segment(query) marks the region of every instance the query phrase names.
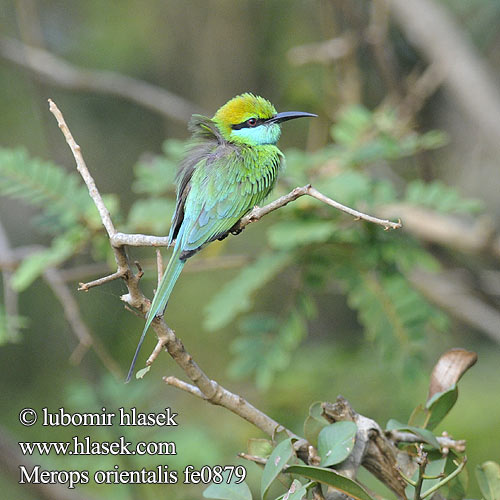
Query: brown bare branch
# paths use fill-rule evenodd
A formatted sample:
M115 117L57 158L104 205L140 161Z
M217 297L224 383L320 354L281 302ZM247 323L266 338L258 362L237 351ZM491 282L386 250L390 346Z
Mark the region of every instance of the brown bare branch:
M244 419L248 421L270 436L274 435L278 432L285 431L292 437L299 439L295 434L284 427L256 408L242 397L227 390L216 382L212 380L212 389L211 393L205 393L192 385L172 376L163 379L167 384L178 388L207 401L212 404L221 406L229 410Z

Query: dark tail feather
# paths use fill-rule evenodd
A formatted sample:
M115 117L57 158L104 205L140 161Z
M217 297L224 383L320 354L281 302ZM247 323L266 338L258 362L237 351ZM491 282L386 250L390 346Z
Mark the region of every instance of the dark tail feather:
M174 249L174 253L172 255L153 300L147 317L146 323L143 330L132 361L126 380L127 384L131 379L138 355L144 341L146 333L155 316L163 313L171 293L178 278L184 266L185 261L179 259L180 249Z

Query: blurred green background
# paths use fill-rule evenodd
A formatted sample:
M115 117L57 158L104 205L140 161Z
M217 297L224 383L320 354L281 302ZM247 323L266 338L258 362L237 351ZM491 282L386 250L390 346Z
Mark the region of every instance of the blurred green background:
M169 184L181 144L174 142L162 153L165 139L187 139L186 116L195 111L210 114L236 94L250 90L271 100L278 110L300 110L318 113L318 120L285 124L279 147L289 151L289 165L277 194L309 181L326 186L339 171L354 176L325 194L363 210L381 212L386 204L418 202L407 193L411 182L439 183L429 207L437 210L447 185L456 195L454 208L441 210L471 231L485 226L493 242L498 234L500 171L498 161L500 138L495 127L498 93L487 118L471 107L477 87L465 96L433 55L405 19L396 2L338 0L210 1L102 1L3 0L0 5L0 148L24 148L32 158L41 158L74 172L72 156L48 108L47 99L52 98L62 110L101 192L115 194L115 225L131 231L167 234L169 223L168 203L161 221L149 219L147 203L140 212L136 200L172 198L173 192L140 187L150 173L169 171ZM412 225L398 234L358 223L307 200L297 208L290 206L247 228L240 236L213 244L188 265L169 302L167 321L206 373L300 435L310 403L345 396L357 411L384 425L390 417L405 422L415 406L426 398L430 370L443 351L456 345L477 352L480 360L461 381L459 402L439 428L468 443L470 498L480 495L472 469L485 460L500 460L500 347L500 254L489 250L490 240L475 250L416 231ZM31 457L46 468L87 469L134 469L166 463L173 469L206 464L244 463L235 457L259 431L230 413L166 386L160 379L166 375L184 376L167 356L160 356L145 379L125 386L90 349L76 365L69 359L78 343L60 302L45 279L35 279L16 299L25 327L17 331L4 319L8 301L7 282L13 269L3 249L2 342L0 353L1 432L15 440L66 440L76 434L109 441L123 435L129 440L176 441L178 454L164 460L153 457ZM411 273L428 258L434 261L441 281L456 286L457 311L427 290L428 316L438 315L439 328L419 317L416 328L408 319L409 346L399 345L397 337L382 338L384 311L363 317L362 295L352 277L355 267L376 269L383 260L384 279ZM85 293L76 291L77 284L108 272L101 266L100 270L68 278L66 283L90 332L99 340L123 374L127 369L144 322L123 308L124 284L118 280ZM496 0L438 2L465 45L450 44L447 31L430 33L447 50L450 63L462 64L464 45L475 63L485 65L489 85L498 86L500 75L500 6ZM135 406L141 411L161 411L167 406L179 413L177 428L62 428L22 427L17 420L22 407L98 411L104 406L110 411ZM252 305L215 331L207 330L205 305L255 257L265 251L291 251L289 265L276 271L259 290L248 290ZM103 89L63 88L63 61L84 69L117 72L167 90L186 101L182 112L163 113ZM5 191L0 199L0 220L12 249L35 245L49 246L55 233L42 230L35 201ZM78 490L93 498L200 498L203 487L182 485L97 486L92 482ZM297 239L310 212L322 223L335 216L337 234L314 233L313 246L285 247L275 221L293 223ZM92 228L97 243L86 243L57 267L66 271L111 261L101 232ZM40 499L40 493L18 485L16 476L2 466L0 478L5 498ZM153 250L133 248L129 253L146 267L143 288L149 295L154 287ZM281 352L274 334L290 319L284 305L301 318L296 339L283 334L288 349ZM365 179L395 193L365 201L351 185ZM258 364L262 351L244 353L267 335L279 358ZM405 262L382 256L393 240L396 252L417 249ZM54 54L57 63L23 49L26 44ZM459 305L464 295L485 307L469 311ZM246 463L251 486L259 484L257 466ZM26 66L38 64L54 74L44 76ZM142 365L153 346L152 333L141 358ZM337 248L355 248L339 258ZM383 322L370 330L371 317ZM424 135L435 128L444 132L433 136ZM314 304L310 313L300 300ZM376 255L367 255L370 248L381 249Z

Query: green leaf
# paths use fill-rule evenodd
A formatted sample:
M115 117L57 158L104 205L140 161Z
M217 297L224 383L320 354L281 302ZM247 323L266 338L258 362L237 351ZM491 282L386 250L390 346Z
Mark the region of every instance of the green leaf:
M318 438L318 453L321 459L320 467L326 467L340 463L350 455L354 445L357 428L355 422L345 421L341 421L329 425L323 428L320 432Z
M297 474L315 481L318 481L346 494L347 495L357 500L373 500L373 498L357 483L331 469L317 467L297 465L292 465L287 468L286 473Z
M141 369L137 371L136 375L136 379L141 379L150 371L151 367L152 366L146 366L146 367Z
M233 474L229 483L227 481L229 471L224 471L222 474L225 480L219 484L212 484L203 491L203 497L206 498L224 500L252 500L251 492L245 480L240 483L236 484L236 478Z
M433 461L428 464L425 469L425 475L430 476L437 476L443 473L444 471L447 459L443 458L438 460ZM422 492L426 492L430 488L431 488L440 482L443 478L437 478L435 479L424 479L422 485ZM412 499L414 498L415 488L411 485L407 485L405 492L407 497ZM412 478L415 482L418 478L418 470L413 474Z
M269 440L261 438L252 438L248 440L247 446L247 450L250 455L266 458L271 454L273 449L272 442Z
M416 427L401 423L394 419L390 419L386 426L386 430L394 430L409 431L420 437L422 441L427 443L439 450L440 446L436 438L432 432L426 429Z
M500 466L498 463L491 461L487 461L476 467L476 477L482 494L486 500L496 500L500 499Z
M271 254L267 253L262 254L252 263L244 269L232 280L225 284L221 290L216 294L205 308L206 319L204 323L206 328L213 331L223 327L230 323L239 313L248 310L251 306L251 296L285 267L289 264L291 257L288 253L275 252Z
M426 427L427 429L432 430L441 422L457 401L458 395L458 388L454 385L448 389L449 390L434 394L432 398L426 403L426 407L429 412L429 415Z
M70 229L79 221L85 218L89 211L97 212L85 186L79 177L73 173L67 173L64 168L50 162L30 157L23 149L11 150L0 147L0 194L21 200L28 204L42 208L43 224L52 229Z
M287 492L276 499L277 500L302 500L307 493L307 488L311 483L304 485L299 481L295 479Z
M416 427L420 427L424 428L425 424L428 415L428 411L421 403L416 407L415 407L410 416L408 421L408 425L411 425Z
M264 498L271 484L277 477L293 454L292 440L290 438L283 441L277 445L269 457L263 471L261 479L261 496Z
M322 402L319 401L312 404L309 409L309 414L304 423L304 436L313 446L317 446L318 435L322 429L328 425L328 423L322 415Z

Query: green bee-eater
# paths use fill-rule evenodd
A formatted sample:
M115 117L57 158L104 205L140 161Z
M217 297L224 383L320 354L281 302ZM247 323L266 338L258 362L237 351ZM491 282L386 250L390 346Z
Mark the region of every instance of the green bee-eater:
M177 201L169 236L169 244L175 243L174 250L152 302L142 334L127 377L129 382L146 332L155 316L163 313L173 288L187 259L203 248L206 244L226 236L237 222L256 205L260 204L273 188L284 156L276 146L281 133L280 122L296 118L317 116L307 112L286 112L278 113L272 104L264 98L246 92L230 100L216 112L212 119L194 114L188 126L192 134L192 146L180 165L176 180L177 184Z

